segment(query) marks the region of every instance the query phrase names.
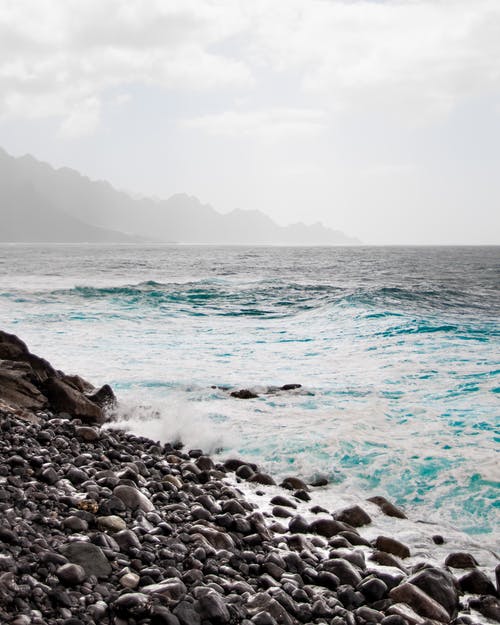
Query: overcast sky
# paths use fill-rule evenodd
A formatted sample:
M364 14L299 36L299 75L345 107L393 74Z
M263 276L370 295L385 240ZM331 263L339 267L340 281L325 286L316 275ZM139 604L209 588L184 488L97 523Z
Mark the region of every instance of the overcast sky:
M161 198L184 191L224 212L235 208L260 209L281 223L320 221L370 243L500 243L500 0L0 0L0 146L17 156L28 152L57 166L68 165L93 178L106 179L119 188Z

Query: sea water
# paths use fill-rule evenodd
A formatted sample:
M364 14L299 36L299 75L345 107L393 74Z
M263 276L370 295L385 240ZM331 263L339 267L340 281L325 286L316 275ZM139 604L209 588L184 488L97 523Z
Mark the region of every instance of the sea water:
M111 383L121 402L115 418L134 431L163 441L181 439L189 448L199 447L223 457L240 456L256 462L275 476L327 477L330 483L321 496L332 505L348 496L363 497L381 493L405 508L415 518L453 526L495 545L498 541L500 468L498 452L500 421L499 313L500 247L423 247L283 248L151 246L76 246L2 245L0 249L0 326L20 336L35 351L66 372L77 372L96 384ZM246 400L231 397L227 389L252 388L259 397ZM269 392L269 387L293 383L303 385L296 390Z

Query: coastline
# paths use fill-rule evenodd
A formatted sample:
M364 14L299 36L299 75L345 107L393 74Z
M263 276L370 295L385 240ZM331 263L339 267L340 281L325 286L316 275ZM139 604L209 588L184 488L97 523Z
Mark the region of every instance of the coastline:
M178 445L163 444L107 426L104 418L60 411L9 406L0 404L0 509L5 520L0 535L0 615L3 621L17 625L64 623L169 624L240 623L262 625L305 623L421 625L429 621L460 624L493 622L500 617L499 588L500 567L496 564L497 588L494 584L496 555L485 550L449 555L456 534L443 536L448 554L446 561L434 526L417 533L413 521L386 515L381 508L399 516L405 516L387 502L343 501L336 510L310 510L321 503L321 486L313 487L290 479L292 490L273 484L274 480L240 460L215 461L200 450L181 450ZM40 363L54 371L46 361L22 351L24 374L34 376ZM87 387L82 396L95 398L95 391ZM4 342L2 368L8 369Z

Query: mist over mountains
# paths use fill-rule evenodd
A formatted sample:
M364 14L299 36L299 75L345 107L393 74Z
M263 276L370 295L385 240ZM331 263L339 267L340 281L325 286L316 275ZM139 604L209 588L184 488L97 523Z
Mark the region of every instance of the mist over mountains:
M0 148L0 242L40 242L75 243L79 242L102 243L170 242L192 244L305 245L358 245L358 240L326 227L319 223L312 225L300 223L282 227L260 211L237 209L223 215L207 204L203 204L195 197L177 193L166 200L133 197L112 187L108 182L92 180L69 168L57 169L28 155L16 159Z

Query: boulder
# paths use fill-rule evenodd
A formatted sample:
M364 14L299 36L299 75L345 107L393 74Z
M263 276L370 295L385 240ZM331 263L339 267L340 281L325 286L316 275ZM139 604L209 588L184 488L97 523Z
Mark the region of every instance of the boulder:
M409 577L407 581L419 588L445 608L449 615L453 617L457 610L459 602L459 595L457 585L453 576L447 571L433 567L426 567Z
M13 406L30 410L42 410L48 406L48 402L47 397L33 384L34 376L30 366L25 362L17 363L13 361L0 360L0 399L6 403Z
M308 491L308 486L304 481L299 478L291 476L286 478L280 483L280 487L290 490L299 490Z
M455 552L448 555L445 561L445 565L454 568L464 569L471 568L475 568L478 564L474 557L470 554L465 552Z
M410 556L410 551L408 547L402 543L395 539L390 537L384 536L378 536L375 541L374 546L379 550L391 554L395 555L403 559Z
M73 417L78 418L84 423L97 424L102 424L105 420L105 416L101 407L94 403L84 395L70 385L56 377L52 376L45 381L43 388L45 394L49 400L51 408L56 412L63 412L67 413Z
M339 512L334 514L334 518L339 521L346 523L354 527L360 527L371 523L371 518L360 506L356 505L345 509Z
M489 595L493 596L496 595L496 590L494 585L485 573L477 569L474 569L459 579L459 586L462 591L469 593L483 595Z
M231 397L242 399L248 399L257 398L258 396L257 394L252 391L248 389L241 389L237 391L233 391L230 393Z
M382 496L374 496L367 499L369 501L377 505L385 515L397 518L405 519L407 518L404 512L399 508Z
M446 623L450 622L450 616L443 606L433 599L418 587L408 582L404 582L390 591L389 597L396 602L405 603L411 607L419 616Z

